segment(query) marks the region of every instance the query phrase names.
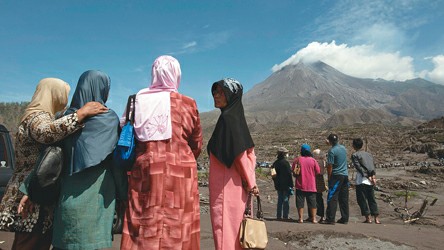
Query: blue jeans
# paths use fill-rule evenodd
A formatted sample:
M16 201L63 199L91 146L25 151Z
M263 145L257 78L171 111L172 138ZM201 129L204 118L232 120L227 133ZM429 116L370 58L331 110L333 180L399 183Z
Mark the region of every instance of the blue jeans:
M284 219L288 219L289 211L289 201L290 195L288 190L282 191L284 190L279 190L278 193L278 197L277 210L276 217L277 219L281 219L282 217L282 211L283 213L283 217Z

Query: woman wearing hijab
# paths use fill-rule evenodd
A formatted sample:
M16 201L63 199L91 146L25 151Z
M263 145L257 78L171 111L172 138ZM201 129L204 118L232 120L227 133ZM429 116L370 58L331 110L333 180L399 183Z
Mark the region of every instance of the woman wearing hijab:
M95 249L108 248L112 246L112 226L115 208L116 184L113 177L116 175L125 176L124 169L113 165L110 157L115 147L118 138L119 116L109 108L108 112L84 120L85 127L63 140L63 147L65 160L64 171L61 181L61 194L54 215L54 230L52 243L55 249ZM80 77L70 106L65 115L72 115L87 102L95 101L105 105L109 94L110 86L110 79L104 72L90 70L83 73Z
M200 249L200 215L196 157L200 155L202 144L202 134L199 115L195 101L191 98L178 93L178 89L181 76L180 64L176 59L170 56L160 56L154 62L152 68L152 81L150 87L141 90L136 94L135 109L135 121L134 125L137 142L136 149L136 159L129 177L129 183L128 204L125 215L121 244L121 249Z
M107 111L107 108L96 102L88 103L76 112L55 120L56 114L64 110L68 101L69 85L60 79L52 78L46 78L41 80L37 86L31 101L27 107L19 125L15 140L16 164L13 175L8 184L0 206L0 229L15 232L15 236L12 249L29 250L50 249L52 234L53 206L41 206L28 200L27 192L22 184L35 165L38 158L45 146L59 141L83 127L85 118Z
M220 250L229 249L241 249L238 236L240 224L243 218L245 207L249 193L258 194L259 191L256 185L255 171L256 159L254 152L254 144L247 126L241 99L243 92L243 87L237 80L230 78L226 78L214 83L211 88L214 101L216 107L221 109L221 113L207 147L210 160L209 186L210 196L210 210L215 248Z
M320 175L320 168L318 163L312 156L311 149L308 144L301 144L301 156L294 159L292 166L293 172L297 164L300 169L300 173L296 176L295 180L296 198L296 206L298 210L298 217L299 215L298 223L303 223L303 211L305 200L307 200L308 212L309 216L308 221L312 223L317 223L316 216L317 209L316 198L317 191L316 184L316 175Z

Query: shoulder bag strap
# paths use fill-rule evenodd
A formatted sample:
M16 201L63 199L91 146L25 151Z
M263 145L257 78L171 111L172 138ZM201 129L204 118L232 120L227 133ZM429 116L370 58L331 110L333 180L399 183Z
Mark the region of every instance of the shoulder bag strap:
M128 98L126 109L126 118L125 122L126 122L130 121L132 125L134 123L135 109L135 99L136 95L134 94L135 95L130 95Z

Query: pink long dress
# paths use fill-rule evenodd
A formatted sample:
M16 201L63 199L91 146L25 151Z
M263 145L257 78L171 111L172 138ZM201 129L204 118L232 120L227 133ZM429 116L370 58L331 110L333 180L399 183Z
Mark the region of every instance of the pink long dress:
M171 140L138 142L136 149L136 161L129 177L129 201L125 216L121 244L121 249L135 250L156 249L187 249L191 250L200 249L200 215L196 157L201 153L202 141L202 133L198 111L194 100L178 93L171 92L171 101L172 135Z
M210 202L210 211L215 247L218 250L224 250L241 249L239 241L239 227L242 220L248 195L247 191L256 186L255 170L256 158L253 147L236 156L237 157L229 169L212 154L210 154L210 173L209 180Z

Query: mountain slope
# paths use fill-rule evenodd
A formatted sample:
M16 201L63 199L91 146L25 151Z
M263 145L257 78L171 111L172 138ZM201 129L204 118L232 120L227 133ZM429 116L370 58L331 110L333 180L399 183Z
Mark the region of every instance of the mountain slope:
M373 123L407 125L416 125L422 120L429 120L444 114L444 86L435 84L419 78L403 82L367 79L352 77L342 73L321 61L311 64L300 63L287 66L269 76L266 80L254 86L251 90L244 94L243 101L248 124L253 128L263 128L268 126L293 125L308 127L322 127L326 128L347 125ZM213 118L216 113L212 113Z

